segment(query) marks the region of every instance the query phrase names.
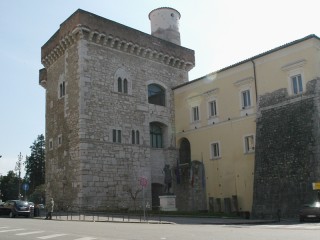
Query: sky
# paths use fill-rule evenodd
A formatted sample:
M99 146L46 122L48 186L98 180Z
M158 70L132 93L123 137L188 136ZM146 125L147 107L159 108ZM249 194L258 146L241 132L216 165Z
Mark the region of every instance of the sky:
M0 0L0 84L0 156L0 175L7 175L7 171L14 170L20 153L24 162L26 156L30 155L30 147L40 134L45 134L45 91L38 83L39 69L44 67L41 63L41 47L59 28L60 24L79 8L138 30L145 33L150 34L151 30L148 14L154 9L161 7L173 7L181 13L180 26L181 45L195 51L196 66L189 73L189 80L193 80L269 50L312 34L320 36L320 32L318 0L293 1L289 0L270 0L266 1L248 0L116 0ZM22 178L24 173L24 168L22 168Z

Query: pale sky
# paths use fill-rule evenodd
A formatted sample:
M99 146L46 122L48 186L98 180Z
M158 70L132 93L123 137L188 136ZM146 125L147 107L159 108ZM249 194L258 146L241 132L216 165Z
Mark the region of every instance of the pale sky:
M14 170L20 151L23 156L30 155L30 147L39 134L45 134L45 90L38 83L38 70L43 68L40 57L42 45L57 31L61 23L79 8L146 33L150 34L151 30L148 14L154 9L161 7L173 7L181 13L180 25L181 45L195 51L196 67L189 73L189 79L193 80L215 71L282 45L304 37L310 34L320 35L319 0L306 0L302 1L284 0L270 0L266 1L250 0L116 0L0 0L0 65L1 81L0 94L1 98L0 107L0 162L0 175L6 175L9 170Z

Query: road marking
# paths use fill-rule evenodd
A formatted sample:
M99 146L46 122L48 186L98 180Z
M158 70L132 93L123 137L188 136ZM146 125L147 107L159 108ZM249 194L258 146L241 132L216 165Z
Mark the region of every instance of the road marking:
M301 226L299 225L286 225L288 226L283 226L283 228L292 229L297 228L301 228Z
M257 228L274 229L293 229L291 230L298 229L315 230L320 230L320 226L319 224L315 225L300 224L286 225L282 224L280 225L248 225L234 226L232 227L241 228ZM229 226L227 225L226 225L227 227Z
M0 233L7 232L19 231L26 230L24 229L8 229L6 230L0 230Z
M73 239L76 240L93 240L97 238L89 237L82 237L84 238Z
M39 237L36 238L43 239L47 239L54 238L67 235L68 234L52 234L54 235L50 235Z
M7 227L0 227L0 229L9 228Z
M20 233L16 234L17 236L21 236L35 234L45 232L43 231L32 231L34 232L30 232Z

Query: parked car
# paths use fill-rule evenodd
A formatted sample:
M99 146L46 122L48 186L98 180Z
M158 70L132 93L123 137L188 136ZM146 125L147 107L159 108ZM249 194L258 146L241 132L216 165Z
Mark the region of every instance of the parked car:
M30 217L30 206L28 202L27 201L17 200L8 200L1 206L0 207L0 215L9 215L9 217L13 217L20 216Z
M307 204L306 204L300 209L299 214L300 222L303 222L307 220L316 220L320 221L320 202L313 202L315 203Z

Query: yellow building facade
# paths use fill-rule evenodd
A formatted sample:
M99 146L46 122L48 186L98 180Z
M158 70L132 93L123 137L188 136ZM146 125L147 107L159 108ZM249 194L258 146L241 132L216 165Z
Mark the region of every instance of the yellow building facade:
M248 59L174 88L176 139L177 148L181 148L181 142L188 142L190 146L190 162L195 160L203 162L205 170L205 186L207 206L209 210L216 212L251 212L255 203L254 196L254 191L259 191L255 179L262 170L257 171L256 160L256 146L265 151L268 150L262 136L256 137L257 125L257 120L264 110L272 108L285 107L288 101L298 101L306 96L309 82L320 77L320 42L318 37L313 34L303 38ZM284 92L285 100L277 101L277 92ZM180 164L185 161L180 158ZM274 137L282 137L275 134Z

